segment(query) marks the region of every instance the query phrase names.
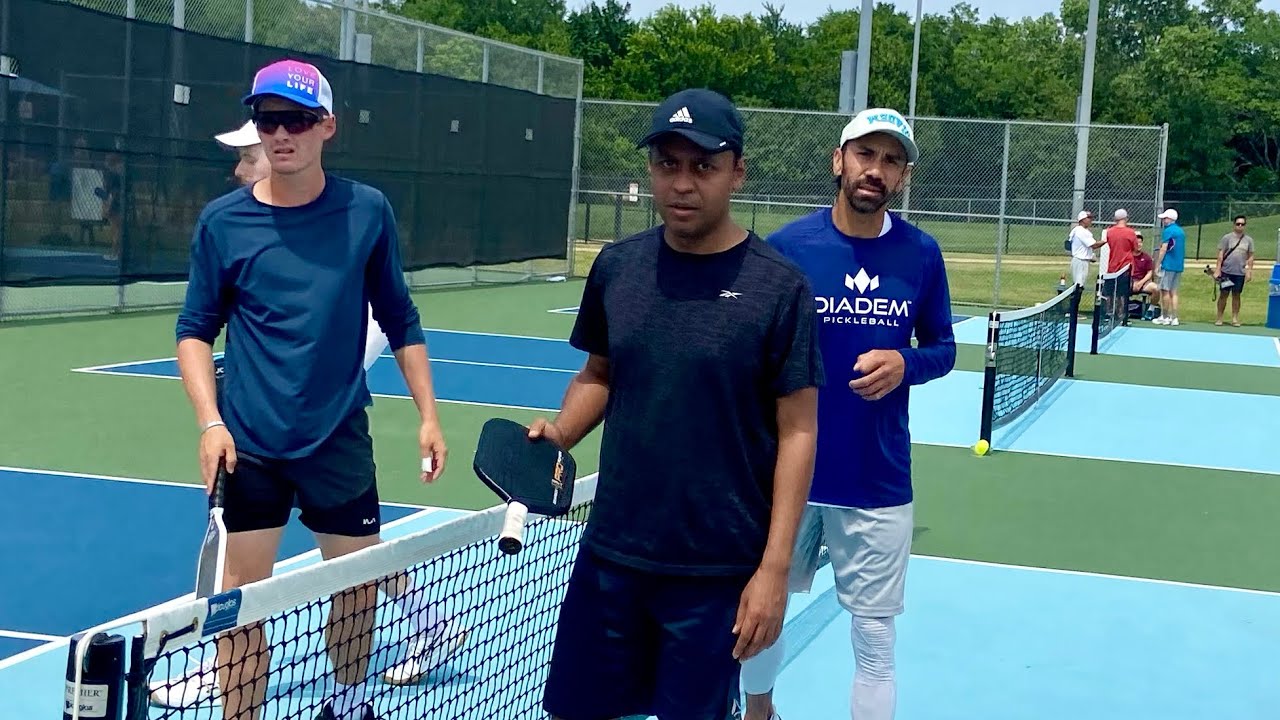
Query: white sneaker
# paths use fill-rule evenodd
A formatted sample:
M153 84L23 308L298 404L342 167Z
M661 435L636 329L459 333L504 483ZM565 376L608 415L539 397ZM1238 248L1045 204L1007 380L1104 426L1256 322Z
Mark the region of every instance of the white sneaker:
M1172 326L1178 326L1180 321L1176 317L1171 320L1168 324Z
M211 658L203 662L197 667L192 667L176 678L155 680L150 683L150 699L152 704L167 708L186 709L211 701L217 693L216 652Z
M1168 325L1168 318L1164 316L1158 316L1152 320L1153 324L1162 325Z
M423 632L408 641L409 647L404 660L388 669L383 675L384 682L394 685L407 685L416 683L429 673L442 665L464 645L467 635L467 630L455 631L455 622L449 619L438 630Z

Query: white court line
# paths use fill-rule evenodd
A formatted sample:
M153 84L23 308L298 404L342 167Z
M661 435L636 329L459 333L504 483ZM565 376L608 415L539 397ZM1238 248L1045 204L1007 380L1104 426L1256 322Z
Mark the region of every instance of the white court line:
M912 557L957 564L1074 576L1099 578L1131 582L1246 594L1280 598L1280 592L1226 586L1214 585L1094 572L980 561L912 553Z
M485 367L541 371L559 373L568 373L575 374L579 371L575 369L552 368L540 366L498 363L477 361L457 360L434 358L430 362L435 363L454 364ZM391 353L378 356L382 358L395 358Z
M1280 337L1273 337L1272 339L1278 356L1280 356Z
M1275 476L1280 475L1280 471L1263 470L1254 468L1244 468L1165 461L1149 459L1127 458L1035 450L1012 449L995 446L992 451L996 453L1011 453L1035 455L1048 457L1117 462L1140 465L1153 465L1204 470L1258 474ZM941 447L964 448L972 448L970 444L938 442L929 442L913 439L911 444Z
M4 630L0 630L0 637L5 637L46 642L61 640L63 637L19 631Z
M69 637L53 639L47 643L0 660L0 671L69 644ZM191 592L111 621L118 628L138 622L160 609L174 606L194 599L195 593ZM469 512L455 509L430 506L420 511L382 525L383 530L391 529L442 511L457 512ZM273 574L278 574L297 564L320 556L319 547L282 560L275 564Z
M580 309L577 305L573 307L571 307L552 309L550 309L546 312L556 314L577 314Z
M71 477L94 480L103 480L126 483L152 485L190 489L202 489L201 485L194 483L186 483L174 481L154 480L139 478L114 476L86 473L6 466L0 466L0 473L7 472ZM379 502L383 505L414 509L429 509L435 506L422 505L384 501Z

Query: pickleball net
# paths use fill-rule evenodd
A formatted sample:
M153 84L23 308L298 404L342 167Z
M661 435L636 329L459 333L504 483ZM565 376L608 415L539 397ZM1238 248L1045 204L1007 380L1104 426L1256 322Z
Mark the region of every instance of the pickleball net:
M525 547L514 556L502 553L497 543L507 507L501 504L352 554L298 569L209 598L177 601L130 618L127 671L120 680L124 718L224 719L224 710L253 707L261 720L317 718L340 689L363 676L364 696L378 719L478 718L497 719L542 718L541 699L561 603L595 493L596 475L576 481L572 511L560 518L531 517L525 529ZM82 678L78 686L68 679L68 698L80 696L94 683ZM112 636L106 628L95 628L71 649L92 639ZM230 650L219 657L217 642ZM334 651L326 644L326 636L334 637Z
M980 429L980 438L991 444L993 431L1015 420L1033 406L1060 378L1073 376L1077 327L1076 319L1082 292L1082 286L1074 285L1047 301L1032 307L1010 311L997 311L989 314Z
M1130 265L1126 265L1115 273L1100 273L1096 281L1095 302L1092 320L1091 354L1098 354L1103 343L1117 328L1128 325L1128 306L1131 289Z

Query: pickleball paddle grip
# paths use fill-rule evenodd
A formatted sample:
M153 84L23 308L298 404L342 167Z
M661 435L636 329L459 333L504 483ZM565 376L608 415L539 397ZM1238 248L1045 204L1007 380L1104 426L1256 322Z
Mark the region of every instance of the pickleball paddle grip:
M498 543L499 549L506 554L516 554L522 549L524 541L524 531L528 510L527 506L517 501L511 501L508 505L502 531Z

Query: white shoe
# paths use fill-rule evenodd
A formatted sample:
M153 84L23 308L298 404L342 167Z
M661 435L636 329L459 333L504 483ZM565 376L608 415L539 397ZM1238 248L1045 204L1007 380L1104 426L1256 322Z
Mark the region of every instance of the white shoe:
M442 665L464 645L467 635L467 630L456 631L454 621L450 620L445 622L440 629L421 633L408 641L408 650L404 660L388 669L383 675L384 682L394 685L407 685L416 683L429 673Z
M211 701L217 693L216 652L211 658L203 662L197 667L188 668L180 677L151 681L150 686L150 699L152 704L167 708L186 709Z
M1162 325L1168 325L1168 319L1164 316L1158 316L1152 320L1153 324Z
M1172 326L1178 326L1179 322L1178 318L1174 317L1168 324Z

